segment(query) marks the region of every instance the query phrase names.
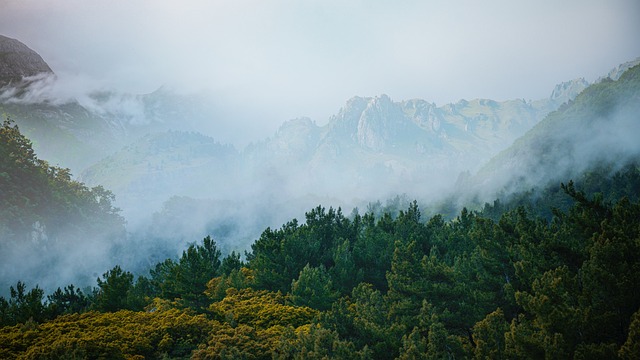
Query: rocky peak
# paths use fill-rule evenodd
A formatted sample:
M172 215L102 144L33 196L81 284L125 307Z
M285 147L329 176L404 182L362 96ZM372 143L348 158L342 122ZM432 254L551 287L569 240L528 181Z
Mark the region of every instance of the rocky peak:
M435 104L419 99L414 99L412 100L402 102L402 106L404 113L412 119L414 123L424 129L428 129L436 134L440 131L442 122L444 120L440 112Z
M639 64L640 64L640 58L637 58L637 59L621 64L614 68L608 73L607 77L614 81L618 80L623 73L629 69Z
M316 148L319 137L320 129L308 116L287 121L279 128L274 137L270 142L268 146L273 153L280 156L285 156L291 158L299 159L308 155L312 150Z
M359 145L372 150L381 150L386 146L389 139L391 137L393 122L397 121L397 117L402 115L401 110L396 106L392 102L388 96L384 94L378 97L371 98L368 102L366 107L360 116L357 127L357 138Z
M400 143L404 142L422 132L417 122L404 108L405 103L398 103L394 102L386 95L382 95L378 97L370 98L366 107L358 119L356 136L357 142L361 147L371 150L380 151L390 146L395 147ZM428 110L426 116L429 117Z
M573 99L587 87L590 85L584 78L579 78L573 80L561 83L555 86L550 97L550 100L557 104L561 104Z
M43 73L53 73L51 69L41 56L21 42L17 40L0 35L0 87L20 82L23 78L37 75Z
M286 137L290 136L295 135L302 132L304 133L313 131L317 131L318 127L310 118L306 117L301 117L284 122L280 127L277 132L276 137Z

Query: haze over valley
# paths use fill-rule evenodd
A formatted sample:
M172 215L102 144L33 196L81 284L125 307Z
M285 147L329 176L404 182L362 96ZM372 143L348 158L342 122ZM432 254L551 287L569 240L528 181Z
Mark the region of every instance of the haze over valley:
M342 208L345 212L370 210L387 201L388 209L405 206L410 199L416 199L433 212L443 211L443 203L450 203L448 210L453 216L471 198L480 205L494 200L498 195L564 179L556 174L571 176L572 163L547 172L526 168L521 176L513 169L502 172L483 170L482 180L476 180L475 175L487 162L510 145L537 125L550 113L571 102L591 84L582 78L561 82L549 91L550 96L535 101L519 99L500 101L485 99L464 100L439 106L426 100L414 99L397 101L384 94L371 97L351 97L323 126L306 117L285 121L273 134L242 147L228 143L205 130L202 125L216 119L215 108L204 95L187 95L163 88L148 94L138 95L109 91L91 92L86 98L63 101L55 97L57 77L39 55L17 40L3 37L1 44L6 57L3 75L2 110L33 142L38 157L71 169L72 174L89 187L102 186L115 194L115 204L126 221L126 235L118 241L129 258L100 261L104 267L112 260L139 271L163 258L175 256L190 243L209 235L213 236L225 252L246 250L266 227L276 227L320 204ZM625 123L606 127L616 136L602 135L603 144L590 144L586 147L596 153L611 146L610 140L624 148L637 153L632 141L618 142L637 125L623 114ZM626 70L638 64L638 60L621 65L599 79L617 80ZM601 134L602 130L570 125L588 134ZM509 183L525 175L531 182L516 186ZM13 277L23 273L18 264L5 267L13 269ZM47 228L33 230L39 237L47 238ZM586 169L591 155L577 161ZM526 155L517 164L525 164L530 158ZM71 261L62 255L61 265ZM566 129L551 134L567 134Z

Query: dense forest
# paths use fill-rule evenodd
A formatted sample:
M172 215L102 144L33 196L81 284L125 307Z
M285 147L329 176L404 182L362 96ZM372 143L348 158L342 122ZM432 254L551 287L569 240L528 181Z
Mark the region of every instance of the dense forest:
M450 220L439 214L425 220L416 202L394 214L355 211L346 217L341 210L319 206L307 212L303 223L293 219L278 229L267 228L246 253L222 254L214 239L208 237L188 247L180 257L159 262L145 275L137 276L117 265L97 278L95 287L81 289L70 283L47 295L40 287L20 282L11 286L8 298L0 298L0 358L56 359L61 358L123 359L162 358L229 359L441 359L466 358L491 359L640 358L640 245L640 165L635 161L619 169L602 165L567 183L498 200L473 212L465 208ZM108 222L121 222L108 191L100 188L89 189L70 179L70 174L36 158L29 142L9 120L2 127L2 169L2 236L11 242L32 241L19 236L22 227L51 218L42 204L9 205L32 198L24 192L35 192L58 211ZM46 228L57 229L54 223L45 223Z

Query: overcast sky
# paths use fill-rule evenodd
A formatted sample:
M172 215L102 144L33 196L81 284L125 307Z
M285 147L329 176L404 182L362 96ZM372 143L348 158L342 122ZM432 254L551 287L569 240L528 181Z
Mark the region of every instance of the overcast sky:
M130 92L148 93L163 85L189 91L206 88L214 92L219 102L256 122L258 128L275 128L285 120L306 115L323 125L352 96L373 96L386 93L394 100L421 98L441 105L461 99L488 98L499 100L521 98L536 100L548 96L556 83L582 76L591 82L616 65L640 56L640 2L636 0L493 1L267 0L192 1L138 0L0 0L0 34L20 40L39 53L59 76Z

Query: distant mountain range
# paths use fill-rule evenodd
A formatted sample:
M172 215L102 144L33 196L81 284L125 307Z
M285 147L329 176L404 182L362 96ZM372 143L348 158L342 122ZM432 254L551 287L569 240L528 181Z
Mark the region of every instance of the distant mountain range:
M580 158L565 162L566 154L579 151L569 145L580 138L585 148L616 145L608 136L633 136L624 126L637 126L637 116L629 124L613 122L609 128L621 130L609 132L599 128L603 141L577 129L593 131L582 122L600 122L596 119L586 120L590 111L604 111L605 105L589 107L592 102L601 100L604 89L620 85L620 96L626 96L626 83L637 84L637 60L617 67L595 84L579 79L557 84L548 98L532 101L517 99L499 102L487 99L464 100L441 106L419 99L395 101L386 96L352 98L322 127L306 117L287 121L270 137L239 149L197 131L202 121L216 121L215 109L205 97L180 95L162 88L150 94L136 95L108 92L90 93L85 99L62 102L33 96L35 90L54 75L41 57L16 40L0 36L0 111L12 118L32 141L40 157L70 169L90 186L101 184L114 192L126 218L133 222L154 212L169 214L171 204L180 203L183 209L190 199L208 199L225 207L231 201L250 214L249 203L260 204L256 209L273 213L264 222L283 223L275 214L282 211L284 220L296 215L292 210L305 209L325 199L338 199L337 204L355 205L403 193L426 199L438 199L455 185L488 193L506 187L529 186L536 181L555 179L571 174L565 167L575 167ZM220 228L213 218L204 218L194 228ZM633 92L623 112L633 111L638 102ZM615 113L615 105L610 112L601 114L603 118ZM176 196L182 201L166 201Z
M81 179L89 184L106 186L118 195L119 203L125 210L133 208L140 201L157 206L173 195L230 200L255 191L292 198L313 196L341 198L347 202L391 196L399 191L410 192L427 184L421 193L434 194L443 190L464 171L475 171L494 155L505 148L567 99L571 99L588 85L583 79L558 85L550 98L533 102L514 100L501 102L479 99L440 106L419 99L395 102L385 95L371 98L353 97L325 126L319 126L308 117L286 121L273 136L240 150L215 143L212 138L204 145L201 136L185 132L182 123L157 120L170 118L167 113L188 114L189 106L167 106L177 100L166 93L152 94L144 98L149 103L161 104L165 108L151 107L157 114L143 125L128 123L127 133L139 135L142 129L150 131L81 172ZM161 96L166 97L166 102L157 99ZM174 126L175 131L165 130Z

